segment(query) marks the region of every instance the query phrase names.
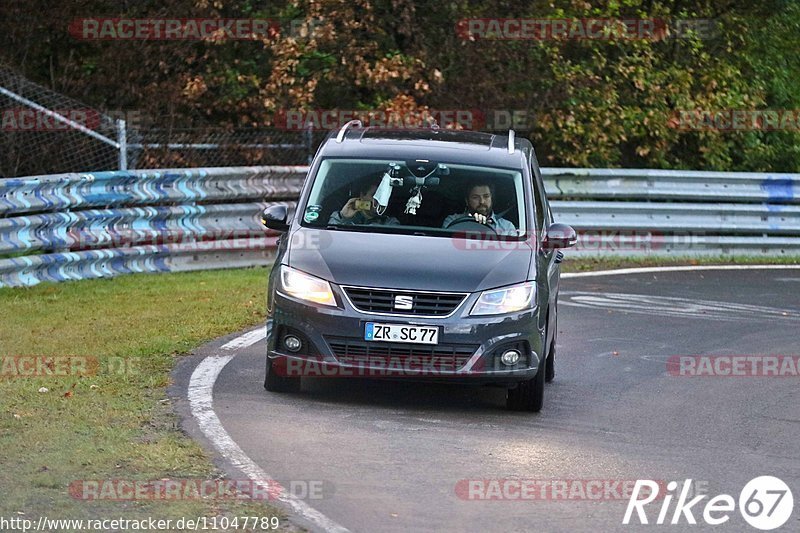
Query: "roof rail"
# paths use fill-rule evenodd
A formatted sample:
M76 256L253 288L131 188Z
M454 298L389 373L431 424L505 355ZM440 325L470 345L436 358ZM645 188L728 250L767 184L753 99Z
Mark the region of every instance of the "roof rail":
M508 133L508 152L509 154L513 154L515 150L515 131L511 128Z
M360 120L351 120L344 124L340 129L336 137L336 143L342 143L348 128L352 126L360 127L364 126Z

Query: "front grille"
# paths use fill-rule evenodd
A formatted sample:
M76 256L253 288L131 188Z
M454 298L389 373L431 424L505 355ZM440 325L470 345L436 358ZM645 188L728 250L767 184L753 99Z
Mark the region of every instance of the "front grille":
M469 359L478 348L478 345L446 345L426 346L392 343L367 342L341 338L328 338L327 340L337 360L345 364L421 370L431 369L443 371L455 371L464 366Z
M421 292L392 289L359 288L354 287L343 287L348 297L355 308L363 312L384 313L406 315L446 316L452 313L461 303L467 295L463 293ZM411 309L400 309L395 306L395 296L410 297L412 305Z

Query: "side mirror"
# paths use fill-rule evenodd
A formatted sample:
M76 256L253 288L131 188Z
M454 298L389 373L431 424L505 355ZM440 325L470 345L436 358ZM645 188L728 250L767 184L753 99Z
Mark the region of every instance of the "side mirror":
M554 223L549 226L547 230L546 235L542 243L542 248L549 250L568 248L574 246L577 241L577 235L574 229L569 225L558 223Z
M267 228L281 232L285 232L289 229L289 225L287 223L287 207L284 205L272 205L265 209L262 214L262 224Z

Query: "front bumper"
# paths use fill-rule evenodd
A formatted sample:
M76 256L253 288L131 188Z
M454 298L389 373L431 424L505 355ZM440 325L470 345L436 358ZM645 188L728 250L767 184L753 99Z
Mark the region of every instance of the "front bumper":
M535 377L541 364L543 331L538 308L503 315L473 317L468 314L479 295L471 293L450 317L444 318L428 318L367 313L356 309L344 295L341 288L332 285L340 306L336 308L308 304L278 291L273 292L273 306L267 324L267 355L277 373L292 377L341 377L406 378L453 382L513 384ZM438 326L440 331L437 345L377 342L363 340L366 322ZM523 355L515 366L507 366L500 362L500 354L510 348L517 349ZM303 345L297 352L289 351L282 339L290 334L300 338Z

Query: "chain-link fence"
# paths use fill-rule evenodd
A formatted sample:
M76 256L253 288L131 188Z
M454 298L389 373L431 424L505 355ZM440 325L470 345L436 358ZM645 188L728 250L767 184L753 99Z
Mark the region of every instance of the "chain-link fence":
M307 165L328 131L322 130L295 131L276 129L221 130L209 128L161 129L127 122L27 80L10 69L0 65L0 177L10 177L86 171L161 168L274 165Z
M130 168L168 168L273 165L301 165L308 164L328 131L319 130L291 131L272 129L225 130L201 129L168 130L151 128L142 130L131 130L133 138L129 137L128 156Z
M75 100L35 84L0 65L0 176L20 176L86 170L120 169L120 136L124 134L115 120L100 112Z

